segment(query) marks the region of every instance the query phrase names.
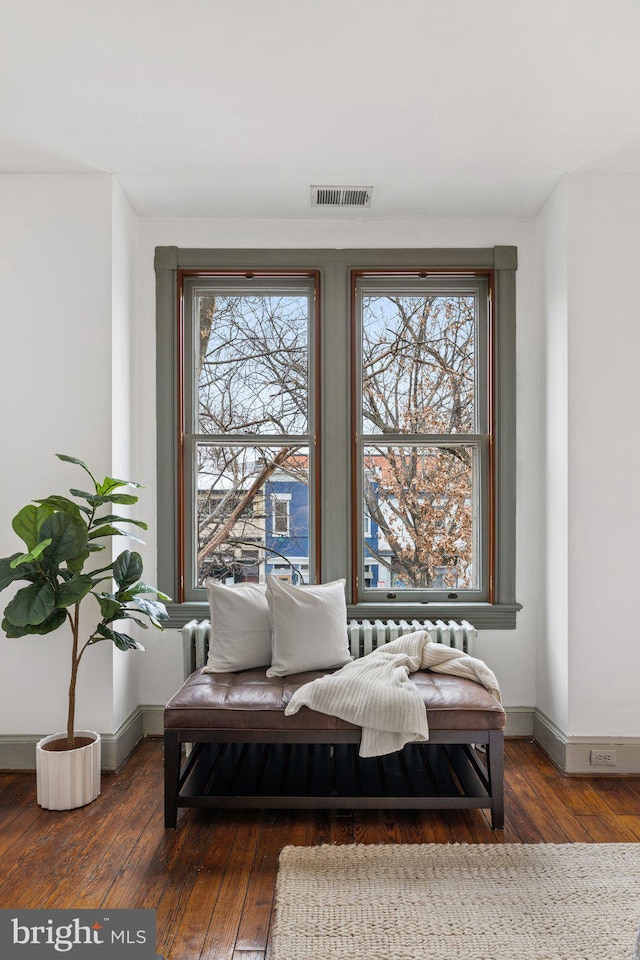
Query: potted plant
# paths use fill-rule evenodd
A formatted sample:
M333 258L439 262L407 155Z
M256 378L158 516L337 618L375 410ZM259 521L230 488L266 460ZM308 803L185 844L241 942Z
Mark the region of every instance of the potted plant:
M162 601L170 598L140 580L144 565L139 553L125 550L109 563L94 569L95 554L104 550L112 537L120 535L139 540L119 526L128 523L146 530L144 522L108 512L112 505L132 505L139 497L120 491L124 487L141 487L138 483L106 477L100 484L84 462L73 457L57 453L58 459L80 466L92 480L93 493L71 488L71 497L53 495L34 501L21 509L12 522L13 529L26 545L26 551L0 560L0 591L19 579L29 583L18 591L5 608L2 627L8 638L50 634L67 623L72 634L67 731L46 737L36 745L37 801L47 809L71 809L91 802L100 793L100 737L95 731L75 731L76 688L80 663L87 648L107 639L124 651L145 649L134 637L113 627L118 621L129 620L146 629L150 623L160 630L168 615ZM93 629L80 628L80 613L92 604L95 622ZM146 597L154 593L160 600Z

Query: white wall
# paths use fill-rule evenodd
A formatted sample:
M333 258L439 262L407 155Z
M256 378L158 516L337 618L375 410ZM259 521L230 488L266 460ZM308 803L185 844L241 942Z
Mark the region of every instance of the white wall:
M546 627L538 645L537 705L569 740L580 746L580 738L638 738L640 734L640 647L636 622L640 595L635 554L640 536L640 499L638 495L640 448L636 440L640 401L640 329L636 278L640 261L640 176L628 174L580 173L565 177L547 203L540 217L543 269L543 303L546 337ZM583 769L588 760L574 752L575 769Z
M112 349L111 353L112 455L113 476L138 482L137 433L139 426L134 399L135 381L134 357L136 345L135 286L135 273L138 219L117 181L112 177ZM124 652L111 645L113 678L113 730L117 729L139 705L140 652ZM113 541L113 556L126 549L137 550L139 545L130 539L118 538ZM128 514L128 507L119 507L115 512L123 516L132 515L150 522L150 517L138 516L140 503ZM124 487L122 492L136 493L144 500L144 492ZM137 527L130 526L132 533L140 533Z
M0 555L7 556L21 548L9 524L16 512L33 498L84 486L81 469L55 459L57 451L78 456L104 475L110 471L112 454L111 359L111 181L110 177L32 176L0 176L0 395L2 454L0 477ZM0 734L52 733L66 726L66 692L70 667L68 638L59 631L55 635L8 640L0 631ZM109 732L112 728L113 703L111 653L106 644L88 651L80 667L77 725ZM0 597L2 611L12 594L9 588Z
M478 652L497 671L506 705L532 707L535 702L535 650L543 625L543 528L544 480L542 471L543 455L543 399L539 386L543 378L543 339L539 326L538 287L538 253L535 224L526 222L492 221L431 221L417 220L387 221L325 220L313 221L141 220L138 267L138 333L146 362L137 364L140 373L136 401L143 423L155 423L155 381L152 351L155 335L155 281L153 263L155 246L242 248L361 247L478 247L515 244L520 252L517 279L518 340L518 413L519 433L517 453L518 514L517 529L517 598L523 605L514 631L482 631ZM162 637L150 639L141 677L141 701L146 704L161 704L172 695L181 679L182 664L179 634L170 630ZM141 476L155 476L155 436L146 428L139 438ZM149 535L146 556L150 571L155 561L155 543Z
M569 557L568 592L569 640L569 709L567 734L640 736L640 633L637 622L640 593L636 553L640 539L640 444L637 439L640 416L640 314L637 279L640 261L640 175L589 173L569 177L568 359Z
M568 401L567 397L568 335L568 182L566 177L550 197L539 219L541 246L541 284L543 323L545 342L545 502L545 610L544 627L536 644L537 660L537 708L562 731L566 731L568 724L568 651L569 639L568 608Z

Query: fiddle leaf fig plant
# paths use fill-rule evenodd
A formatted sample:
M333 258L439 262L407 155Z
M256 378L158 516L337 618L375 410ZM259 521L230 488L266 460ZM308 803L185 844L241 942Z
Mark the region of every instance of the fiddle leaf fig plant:
M86 648L104 640L110 640L121 650L145 649L139 641L114 626L120 621L131 621L146 630L150 624L161 630L168 615L163 602L171 598L140 580L144 564L139 553L124 550L111 562L95 569L90 561L105 548L110 538L121 535L140 542L138 537L120 526L125 523L146 530L148 525L139 520L101 511L114 505L132 505L138 501L137 495L121 492L123 487L140 488L139 483L108 477L100 483L82 460L59 453L58 459L80 466L92 480L93 491L70 489L71 497L52 495L25 505L13 519L13 530L26 546L25 551L0 560L0 592L15 581L27 581L6 606L1 626L8 638L49 634L68 622L72 638L71 670L68 696L67 749L73 749L78 668ZM81 637L80 607L94 606L95 626Z

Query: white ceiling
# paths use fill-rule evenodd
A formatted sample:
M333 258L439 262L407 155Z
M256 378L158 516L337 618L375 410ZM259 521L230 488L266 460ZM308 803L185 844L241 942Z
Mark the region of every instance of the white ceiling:
M143 216L271 218L533 217L563 173L581 169L640 171L640 0L59 0L0 0L0 173L114 173L137 211ZM310 184L374 184L370 210L329 212L310 208Z

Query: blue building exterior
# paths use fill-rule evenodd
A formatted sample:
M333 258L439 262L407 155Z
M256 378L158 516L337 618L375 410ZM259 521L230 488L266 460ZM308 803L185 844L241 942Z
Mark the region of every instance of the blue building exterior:
M289 478L280 479L272 478L265 485L265 543L266 551L265 570L266 574L275 574L296 584L307 583L309 579L309 505L308 486L301 481Z
M279 576L295 584L309 583L309 487L301 481L289 478L285 479L271 478L264 487L266 512L265 525L265 544L266 550L265 573ZM378 587L380 568L378 563L373 561L373 557L365 551L365 574L366 586ZM365 543L377 550L378 544L378 526L372 518L365 517Z

